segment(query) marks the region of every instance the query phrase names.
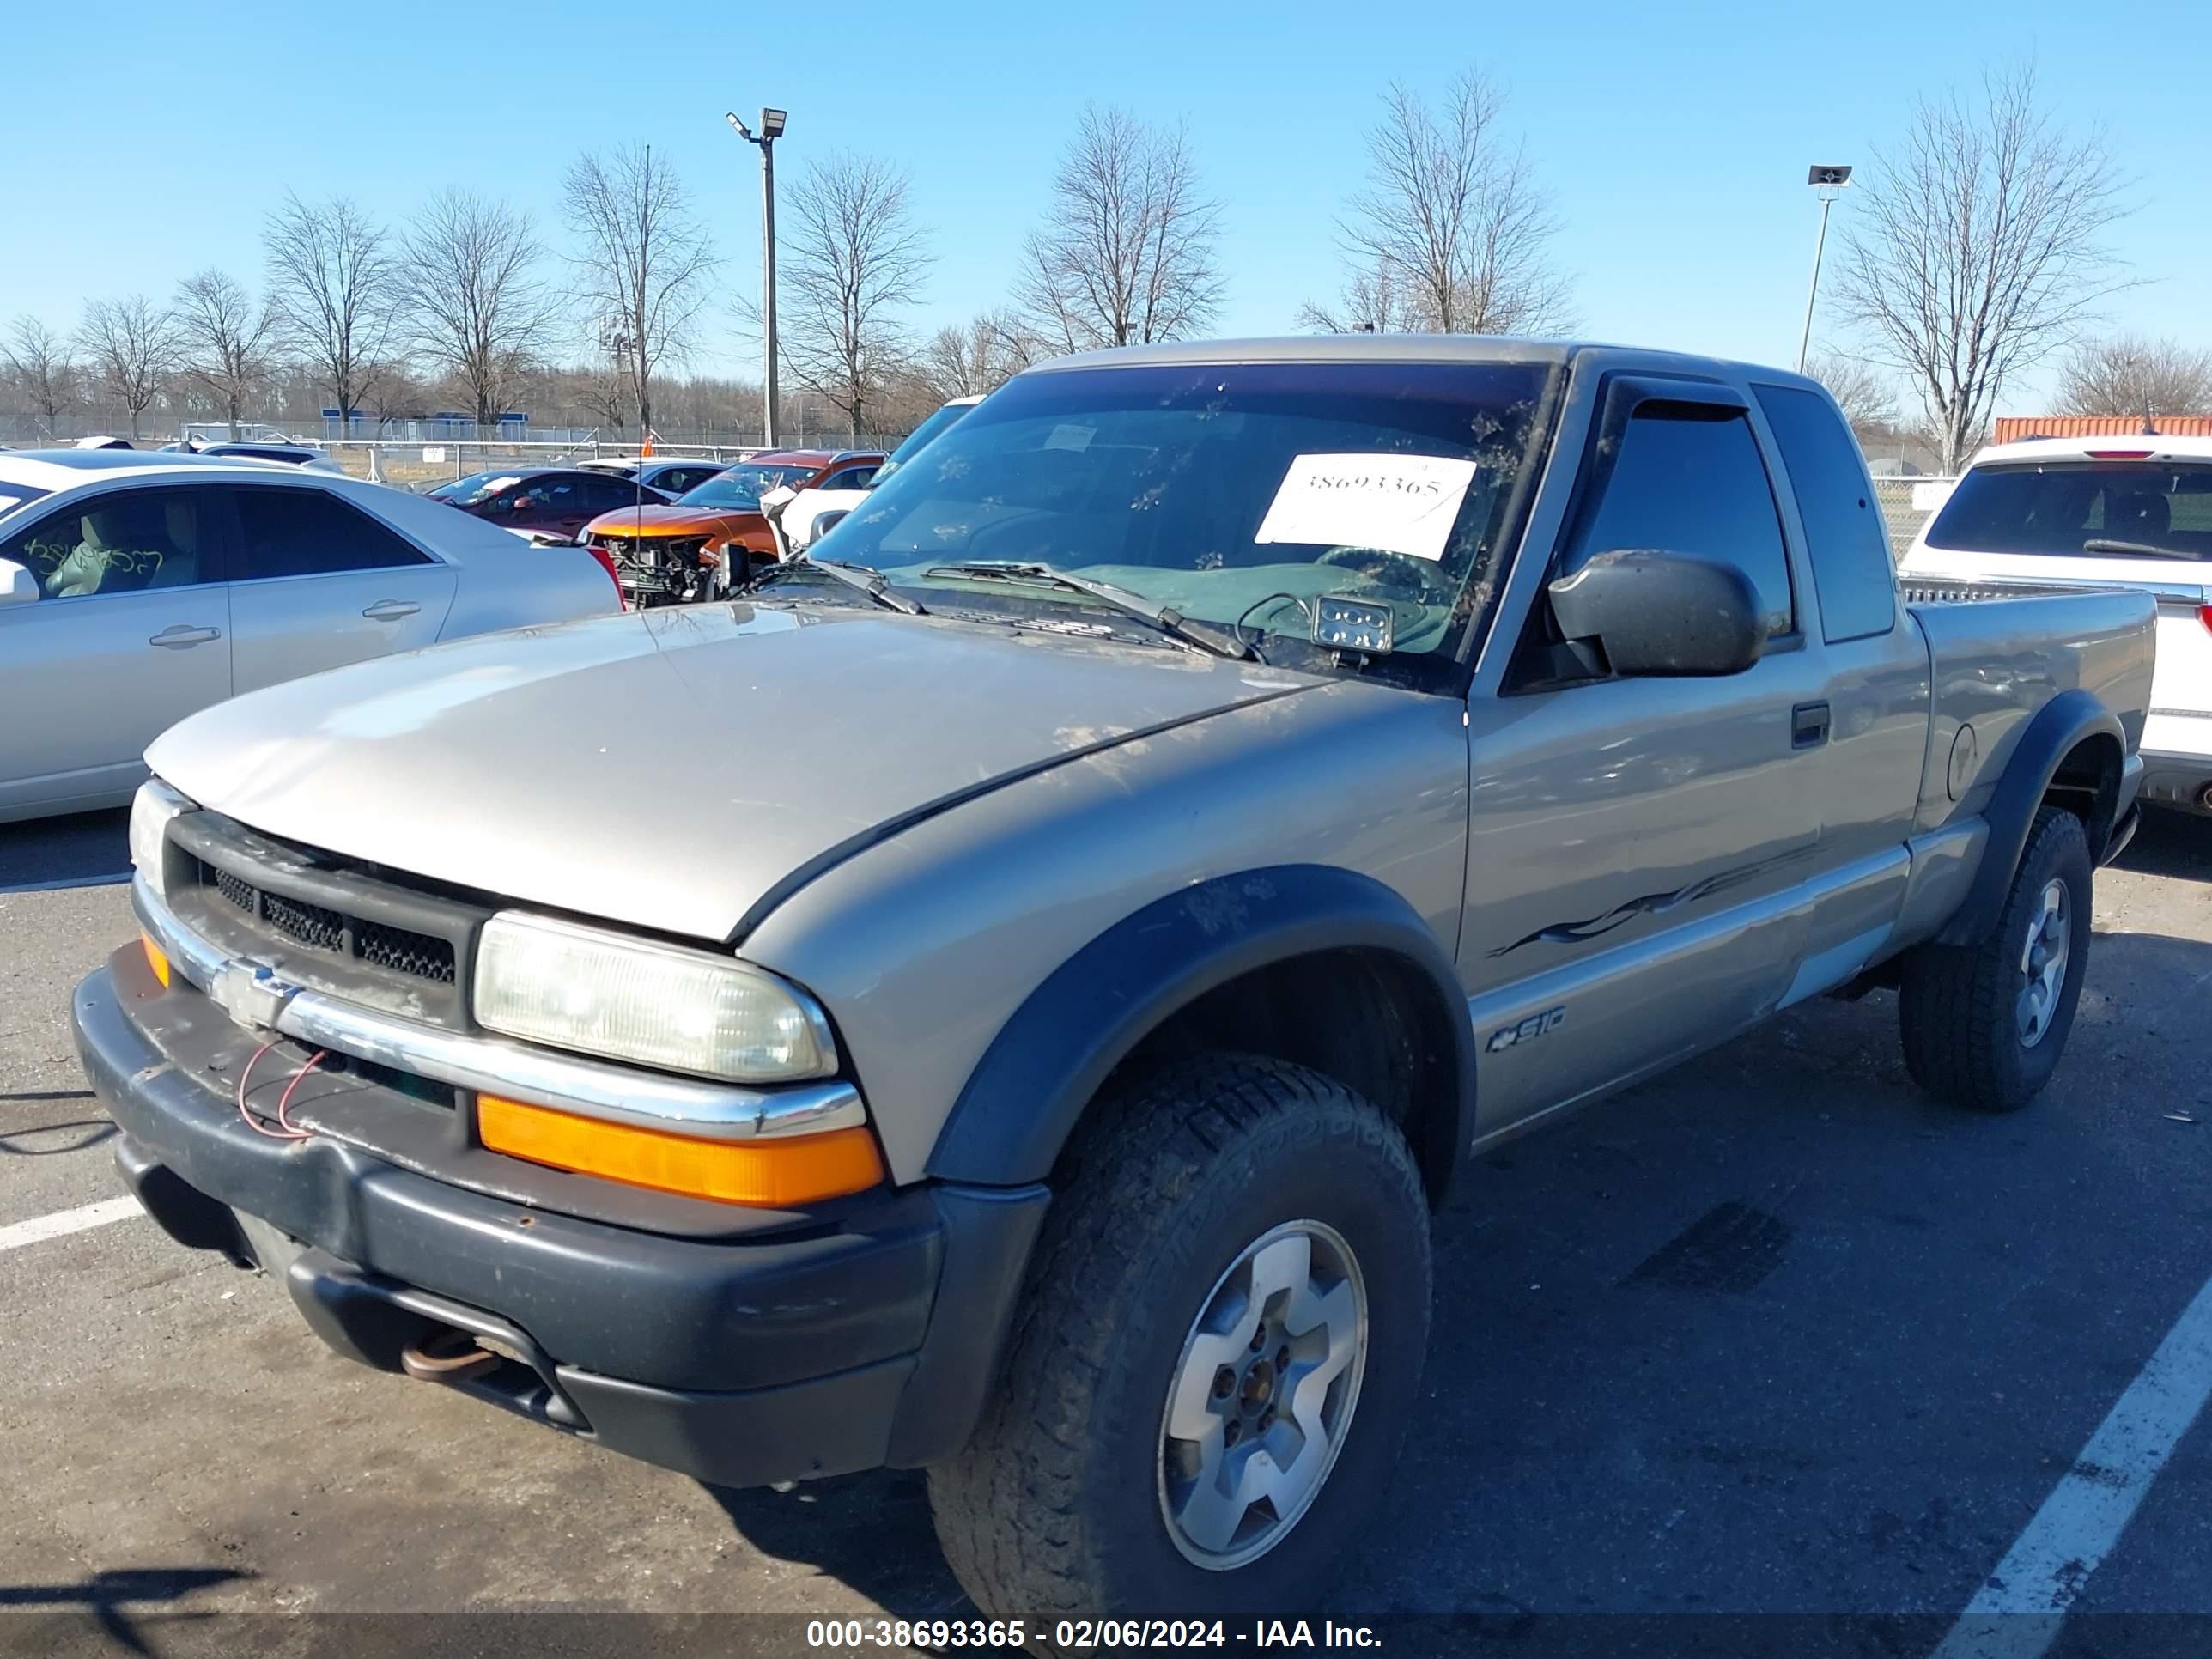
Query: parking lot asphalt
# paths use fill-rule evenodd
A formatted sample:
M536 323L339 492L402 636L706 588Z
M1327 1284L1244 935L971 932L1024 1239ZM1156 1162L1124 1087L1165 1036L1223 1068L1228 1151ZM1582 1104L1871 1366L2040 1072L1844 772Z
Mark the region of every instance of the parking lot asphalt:
M1929 1651L1997 1565L2212 1273L2212 822L2159 817L2099 884L2098 933L2070 1050L2046 1095L2014 1117L1977 1117L1931 1102L1905 1077L1890 996L1804 1005L1724 1048L1488 1157L1436 1224L1439 1282L1425 1398L1389 1508L1321 1609L1337 1620L1458 1613L1462 1635L1515 1653L1555 1650L1522 1638L1565 1622L1662 1634L1575 1650L1677 1651L1665 1631L1711 1628L1704 1651L1811 1651L1744 1615L1796 1615L1831 1634L1864 1615L1892 1620L1872 1651ZM970 1611L935 1550L922 1476L886 1473L775 1492L715 1492L330 1355L268 1281L176 1247L139 1215L0 1253L0 1471L1 1644L161 1642L192 1628L146 1622L166 1613L757 1613L941 1618ZM64 1018L68 988L131 930L125 888L92 884L126 864L119 814L0 830L0 1229L115 1197L107 1124L76 1069ZM2117 1548L2078 1585L2076 1626L2212 1610L2212 1427L2201 1420L2182 1437ZM2150 1651L2149 1644L2062 1644L2057 1651ZM1719 1631L1765 1631L1733 1650Z

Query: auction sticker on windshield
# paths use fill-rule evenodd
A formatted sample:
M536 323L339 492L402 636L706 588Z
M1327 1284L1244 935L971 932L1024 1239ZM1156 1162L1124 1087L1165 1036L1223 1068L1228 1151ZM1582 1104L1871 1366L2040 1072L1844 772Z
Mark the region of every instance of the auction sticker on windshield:
M1255 538L1255 542L1359 546L1437 562L1476 468L1471 459L1407 454L1303 454L1294 458Z

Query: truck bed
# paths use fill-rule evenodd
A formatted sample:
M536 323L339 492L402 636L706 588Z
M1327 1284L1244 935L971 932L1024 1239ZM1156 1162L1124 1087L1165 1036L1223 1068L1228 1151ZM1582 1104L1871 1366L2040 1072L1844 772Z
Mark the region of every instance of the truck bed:
M2153 596L2138 589L1917 578L1899 580L1910 617L1928 645L1930 669L1930 732L1921 796L1922 828L1981 809L2010 757L2026 721L2056 695L2079 687L2120 714L2131 750L2138 741L2150 693L2157 608ZM1961 726L1973 726L1970 779L1954 799L1950 771Z
M1976 580L1926 576L1908 576L1899 573L1899 589L1908 607L1914 607L2004 601L2038 597L2075 596L2087 592L2111 592L2129 591L2122 585L2018 581L1994 580Z

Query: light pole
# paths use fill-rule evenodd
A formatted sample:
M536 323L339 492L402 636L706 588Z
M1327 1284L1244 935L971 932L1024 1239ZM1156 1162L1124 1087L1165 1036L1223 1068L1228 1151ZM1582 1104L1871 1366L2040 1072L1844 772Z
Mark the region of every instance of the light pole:
M775 207L773 143L786 130L787 111L764 107L761 110L759 134L753 133L733 111L725 117L739 137L758 147L763 161L763 326L764 338L764 444L770 448L776 445L778 390Z
M1848 185L1852 170L1850 166L1814 165L1809 168L1808 184L1819 192L1821 211L1814 264L1796 365L1797 373L1803 374L1806 364L1829 212L1840 190Z

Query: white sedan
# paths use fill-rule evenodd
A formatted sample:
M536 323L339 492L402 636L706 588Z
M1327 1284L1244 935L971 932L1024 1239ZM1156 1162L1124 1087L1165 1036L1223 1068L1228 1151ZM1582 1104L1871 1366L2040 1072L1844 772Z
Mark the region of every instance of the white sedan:
M117 449L0 453L0 822L124 805L145 775L142 751L169 724L228 696L341 665L495 629L619 611L621 592L605 568L582 548L530 548L495 526L421 496L303 468Z

